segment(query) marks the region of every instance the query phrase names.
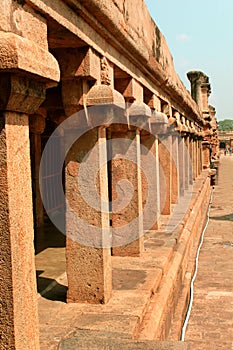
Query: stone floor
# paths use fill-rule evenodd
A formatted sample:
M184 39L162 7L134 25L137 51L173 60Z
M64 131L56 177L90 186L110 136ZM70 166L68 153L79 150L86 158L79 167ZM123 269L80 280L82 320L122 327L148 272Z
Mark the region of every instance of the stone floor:
M210 213L210 220L206 231L203 245L200 254L199 261L198 272L194 287L194 300L190 318L187 329L185 339L190 345L191 350L233 350L233 156L223 156L221 159L218 184L213 193L213 200Z
M45 246L40 246L40 238L37 243L38 251L36 258L36 263L38 282L38 301L39 309L41 350L52 350L59 349L63 350L90 349L114 349L108 342L108 338L114 340L115 348L124 349L158 349L162 350L169 349L188 349L188 344L176 341L164 342L149 342L142 340L136 343L130 343L139 333L139 328L150 304L152 295L158 292L161 280L171 266L172 259L177 242L177 231L173 236L173 227L182 220L182 213L188 208L188 204L191 199L190 195L192 192L190 188L179 204L178 209L174 208L173 220L168 222L168 217L161 217L161 229L157 231L150 231L145 236L145 251L141 258L123 257L112 257L113 273L113 293L109 303L105 305L73 304L66 304L67 281L65 271L65 255L64 240L54 228L46 226L44 231L38 234L45 235L41 241L45 242ZM199 179L194 185L195 192L200 186ZM99 340L104 347L98 346L96 334L98 334ZM82 344L78 343L82 337ZM167 230L170 226L171 231Z

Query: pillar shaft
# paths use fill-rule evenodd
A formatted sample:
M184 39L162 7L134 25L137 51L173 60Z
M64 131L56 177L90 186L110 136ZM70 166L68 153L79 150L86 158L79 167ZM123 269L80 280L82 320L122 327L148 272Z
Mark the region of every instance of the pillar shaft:
M179 196L179 163L178 144L178 137L179 136L175 135L173 136L172 137L172 181L171 196L171 200L172 204L176 204L178 202Z
M189 156L190 148L189 137L185 137L185 168L185 189L188 189L190 182L190 154Z
M198 174L200 174L202 170L202 155L201 142L202 141L198 140L198 157L199 161L198 164L199 162L198 169Z
M188 162L189 170L189 185L191 185L193 184L194 174L194 142L192 137L190 135L189 140L189 158Z
M179 162L179 192L180 196L182 196L184 195L185 183L185 142L183 137L182 136L179 140L178 146Z
M39 114L35 114L30 116L29 120L31 148L31 158L32 174L33 194L35 199L34 202L34 212L35 216L34 221L37 227L43 226L44 221L44 211L43 204L40 192L40 188L39 171L42 152L42 148L41 135L45 128L45 117Z
M141 164L140 145L140 134L139 130L132 130L134 131L112 132L111 136L113 141L112 148L112 167L111 171L112 175L112 225L114 232L112 254L120 256L140 256L144 249L143 227L142 206L142 184L140 164ZM129 199L129 203L121 205L126 199ZM120 242L126 242L122 245Z
M144 209L143 218L143 222L144 230L149 230L147 229L155 230L159 228L160 205L159 182L158 152L158 140L153 135L149 134L141 134L141 153L142 175L142 189L143 211Z
M159 154L160 176L160 196L161 214L165 215L169 215L171 212L171 198L172 164L172 156L171 158L172 150L172 136L165 136L164 138L160 137L159 148Z
M38 319L37 312L37 300L35 266L33 241L34 237L33 226L32 203L31 177L29 143L29 137L28 116L24 114L12 112L4 112L0 119L1 126L0 131L0 146L1 150L0 161L0 199L1 203L0 208L1 223L0 228L0 247L1 245L0 258L1 262L0 267L0 304L2 305L0 321L1 335L1 349L33 350L39 349Z
M67 211L66 218L67 243L66 248L68 287L67 302L74 302L106 303L110 298L112 290L112 281L111 256L109 242L108 174L107 173L107 162L106 129L95 128L79 138L73 145L67 156L66 163L66 197L70 207Z

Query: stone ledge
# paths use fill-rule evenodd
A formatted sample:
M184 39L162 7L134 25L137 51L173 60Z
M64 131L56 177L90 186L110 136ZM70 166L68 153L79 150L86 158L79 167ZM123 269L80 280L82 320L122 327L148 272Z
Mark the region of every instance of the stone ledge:
M100 332L91 332L82 330L78 330L70 334L68 338L61 341L58 348L60 350L85 350L89 349L96 350L102 349L107 350L123 349L127 350L188 350L189 348L188 344L183 342L169 341L160 342L154 341L140 341L140 342L124 339L121 334L106 333Z
M193 258L190 254L196 236L200 237L200 231L197 235L197 223L203 227L204 215L204 210L207 212L206 203L209 199L208 191L209 187L209 180L207 172L203 172L197 181L197 185L201 185L202 192L200 193L195 191L195 185L194 187L194 195L191 202L192 211L188 208L188 213L185 217L184 222L184 227L179 236L169 268L168 272L163 277L158 292L152 297L150 305L142 323L139 335L139 339L154 339L161 340L167 338L172 322L173 316L183 285L189 261ZM201 219L197 222L198 214L196 208L202 208L203 215ZM190 221L194 224L193 228L190 228ZM187 299L183 297L185 304ZM180 329L176 329L180 334ZM175 336L178 338L179 334ZM207 193L207 199L205 197Z
M31 75L38 76L38 80L47 82L48 86L52 86L57 83L60 79L60 71L58 63L51 53L43 49L37 45L33 42L27 39L17 35L13 33L0 32L0 72L24 72Z

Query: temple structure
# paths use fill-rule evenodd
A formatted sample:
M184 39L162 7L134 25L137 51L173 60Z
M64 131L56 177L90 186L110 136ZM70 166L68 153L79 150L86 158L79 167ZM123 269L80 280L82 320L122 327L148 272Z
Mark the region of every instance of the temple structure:
M60 237L66 254L65 274L68 288L64 307L69 305L72 319L72 305L82 308L82 315L94 313L106 320L106 333L111 329L111 321L131 326L127 333L128 338L143 341L172 340L176 349L187 348L178 342L189 299L189 289L198 242L205 223L211 189L209 172L211 153L218 154L218 133L214 109L208 102L210 87L208 77L201 72L192 71L187 74L191 84L191 94L186 89L174 70L173 60L164 37L152 19L143 0L3 0L0 19L0 183L0 263L0 349L32 350L53 349L58 344L43 345L46 332L52 332L49 325L45 326L45 316L40 321L43 330L39 338L38 306L46 293L36 277L41 273L35 265L35 251L37 256L47 248L58 247L57 230L63 233ZM60 349L65 349L66 328L59 339ZM83 323L77 319L76 329L86 329ZM55 316L62 319L61 309ZM60 264L58 254L54 266ZM50 300L49 308L57 304Z

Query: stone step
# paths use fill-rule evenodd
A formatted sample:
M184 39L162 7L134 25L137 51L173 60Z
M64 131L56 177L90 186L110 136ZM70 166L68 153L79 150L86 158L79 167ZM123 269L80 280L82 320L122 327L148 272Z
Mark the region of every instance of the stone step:
M84 330L77 330L69 335L68 338L61 340L58 349L61 350L101 350L154 350L189 350L189 346L187 343L176 341L137 341L126 339L124 338L124 334L120 334L97 332L92 332Z

